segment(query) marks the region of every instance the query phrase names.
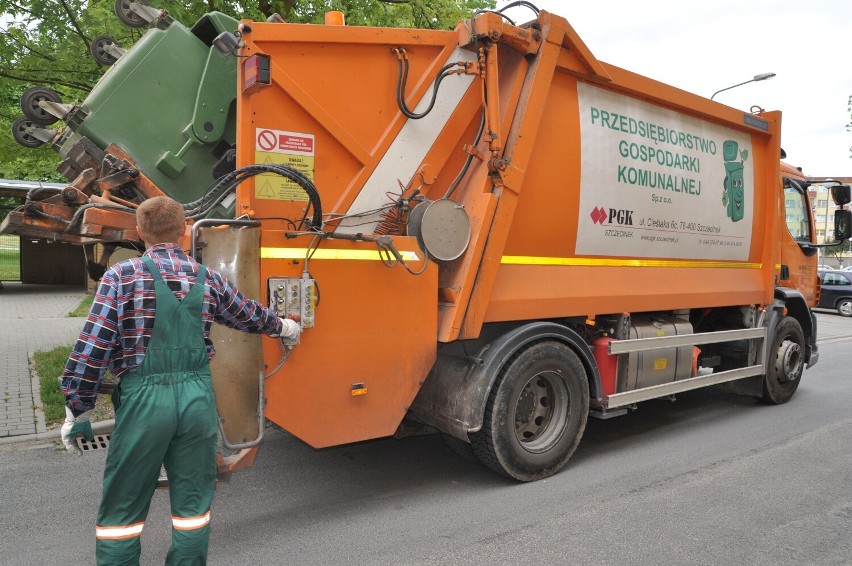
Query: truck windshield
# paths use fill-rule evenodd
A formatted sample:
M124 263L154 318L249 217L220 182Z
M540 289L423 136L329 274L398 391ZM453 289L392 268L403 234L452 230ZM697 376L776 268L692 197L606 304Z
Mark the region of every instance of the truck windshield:
M800 242L811 242L811 235L808 210L808 201L807 196L800 184L788 178L784 178L784 187L786 222L788 230L795 241Z

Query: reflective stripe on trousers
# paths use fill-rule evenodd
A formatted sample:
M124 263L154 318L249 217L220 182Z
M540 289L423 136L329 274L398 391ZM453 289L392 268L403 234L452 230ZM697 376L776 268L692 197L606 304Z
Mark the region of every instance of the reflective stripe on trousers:
M123 526L106 527L96 526L96 537L99 539L108 539L117 540L136 537L140 536L143 530L144 522L140 522L132 525L121 527Z

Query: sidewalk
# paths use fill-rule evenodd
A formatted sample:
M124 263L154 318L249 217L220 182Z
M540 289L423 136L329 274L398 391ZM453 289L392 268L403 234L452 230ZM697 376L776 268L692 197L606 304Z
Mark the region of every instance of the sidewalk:
M86 318L67 318L66 315L78 305L85 295L85 288L77 286L29 285L13 282L4 282L0 294L0 438L44 432L43 418L39 417L34 405L40 405L40 399L34 399L32 382L29 369L29 359L34 352L74 343Z

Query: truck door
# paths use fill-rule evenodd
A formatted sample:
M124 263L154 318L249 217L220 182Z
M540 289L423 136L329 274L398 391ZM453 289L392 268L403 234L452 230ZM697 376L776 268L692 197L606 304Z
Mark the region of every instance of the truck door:
M817 250L814 237L812 211L806 189L799 180L784 176L783 186L786 228L781 235L781 262L778 280L778 285L799 290L810 306L814 306L818 297Z

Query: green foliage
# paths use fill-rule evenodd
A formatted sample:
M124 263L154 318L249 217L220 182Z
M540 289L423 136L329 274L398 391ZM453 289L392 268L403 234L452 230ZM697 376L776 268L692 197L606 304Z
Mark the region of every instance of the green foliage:
M83 298L78 306L67 315L67 317L87 317L92 304L93 304L94 296L92 295L88 295Z
M64 419L65 415L65 400L58 379L62 374L72 346L60 346L48 351L38 351L33 354L35 369L40 381L40 389L42 406L45 414L45 420L47 424L52 424Z
M46 351L38 351L33 354L35 370L39 379L42 407L45 417L45 421L48 426L62 422L65 417L65 399L58 379L64 371L65 365L74 345L65 345ZM114 418L114 413L110 396L99 394L91 418L92 422L96 422ZM117 380L108 371L104 378L113 381Z
M831 257L837 259L848 256L850 253L850 243L842 240L834 245L823 248L822 247L820 252L823 257ZM834 239L832 235L830 239Z
M20 281L20 240L18 236L12 235L0 234L0 282L5 281Z
M55 170L59 162L59 156L47 147L27 150L13 141L10 131L14 120L22 115L19 105L21 94L30 86L47 86L57 91L66 103L83 100L104 71L92 58L89 51L92 41L100 35L110 35L120 47L129 48L145 31L123 26L113 14L114 0L0 0L0 59L4 62L0 69L0 178L52 181L64 180ZM264 20L273 13L279 13L287 22L320 23L328 10L343 10L348 25L368 25L388 27L412 27L436 29L452 29L459 20L470 16L475 9L494 8L495 0L260 0L256 2L242 2L231 0L153 0L151 5L167 10L177 21L190 26L203 14L213 10L222 12L237 18Z

